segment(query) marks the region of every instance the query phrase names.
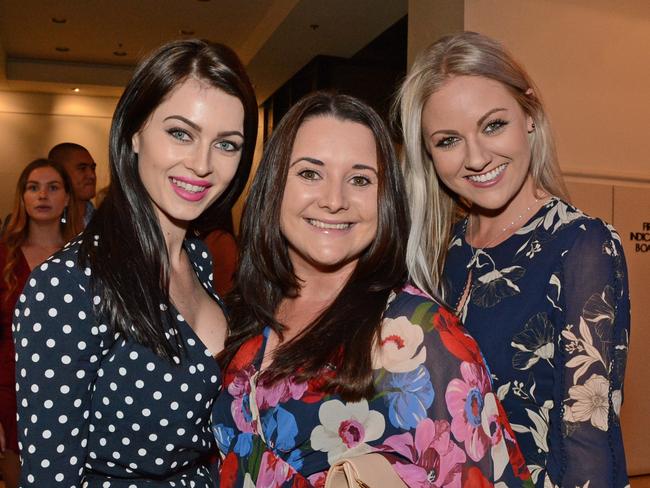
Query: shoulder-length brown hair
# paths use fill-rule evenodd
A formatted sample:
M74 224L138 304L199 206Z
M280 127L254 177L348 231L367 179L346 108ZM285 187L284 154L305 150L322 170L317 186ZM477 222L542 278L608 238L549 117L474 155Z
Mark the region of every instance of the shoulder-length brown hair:
M11 216L3 235L3 239L7 252L7 256L4 268L2 272L2 279L7 288L7 298L12 295L17 285L15 270L19 260L19 250L28 238L29 232L29 217L26 211L24 201L24 195L29 177L34 170L45 167L51 167L58 173L62 180L65 192L69 196L68 209L74 208L74 197L70 179L61 164L47 159L36 159L27 165L21 173L18 179ZM63 241L69 241L75 234L81 230L75 219L74 212L68 211L65 219L61 220L60 229Z
M371 130L376 142L378 169L378 224L375 238L359 259L356 268L334 302L297 337L283 344L276 350L272 364L264 373L264 380L269 382L290 376L299 381L311 378L329 364L338 368L335 377L325 379L325 389L354 400L372 393L371 351L378 336L382 316L391 290L403 283L406 275L405 250L409 221L403 181L386 126L376 112L359 100L345 95L317 92L305 97L290 109L270 138L251 188L242 217L240 263L233 292L229 298L232 329L221 358L225 366L243 342L262 331L267 324L282 337L284 327L274 316L283 297L294 297L299 293L300 285L290 261L286 241L280 230L280 214L291 154L297 131L306 120L318 117L332 117L361 124Z

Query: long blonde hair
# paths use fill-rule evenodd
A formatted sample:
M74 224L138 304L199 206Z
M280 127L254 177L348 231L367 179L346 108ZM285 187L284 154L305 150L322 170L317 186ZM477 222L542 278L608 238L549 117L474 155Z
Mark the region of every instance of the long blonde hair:
M404 139L404 170L411 216L411 228L407 250L407 263L411 280L419 287L433 294L442 293L441 278L449 239L459 204L457 196L450 193L437 178L431 157L426 149L422 133L422 112L427 99L453 76L480 76L501 82L517 101L527 115L533 119L535 130L531 135L531 173L536 189L567 199L568 195L560 173L554 142L547 117L537 89L527 73L497 41L478 33L463 32L441 38L419 55L399 90L393 109L393 117L401 127Z
M36 169L44 167L52 167L61 176L65 190L69 197L68 209L75 208L70 178L60 164L47 159L38 159L28 164L20 174L17 184L12 213L3 236L3 242L6 248L6 260L1 277L7 288L5 299L9 299L15 290L17 283L15 271L19 261L19 250L28 238L29 228L29 217L26 211L23 198L30 174ZM81 229L73 212L68 212L65 221L61 223L60 230L64 241L68 241Z

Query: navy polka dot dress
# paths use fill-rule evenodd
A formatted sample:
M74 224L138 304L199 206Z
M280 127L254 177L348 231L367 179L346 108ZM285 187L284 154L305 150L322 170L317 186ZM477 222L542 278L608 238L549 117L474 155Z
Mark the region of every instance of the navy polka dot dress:
M22 487L87 487L91 488L174 487L212 488L213 484L206 460L216 449L210 427L210 411L221 384L221 372L211 354L177 310L172 310L177 329L170 327L165 335L169 338L179 330L180 351L173 363L160 358L149 349L110 330L104 317L94 314L93 305L100 305L100 297L92 294L90 284L92 272L89 268L81 269L77 261L80 239L70 244L32 272L18 302L14 319L19 435L22 463ZM203 244L196 240L187 240L185 246L198 278L208 292L218 300L212 288L211 262ZM161 303L161 310L171 305Z

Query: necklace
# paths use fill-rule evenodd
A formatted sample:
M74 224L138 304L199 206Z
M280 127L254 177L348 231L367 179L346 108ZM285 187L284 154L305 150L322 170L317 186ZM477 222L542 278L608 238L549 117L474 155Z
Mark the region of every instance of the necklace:
M537 204L540 200L535 197L535 201L530 205L516 218L512 220L509 224L504 227L491 239L486 243L478 249L484 249L489 247L493 244L504 235L507 231L511 229L526 216L528 215L532 208L536 208ZM466 231L469 237L473 228L472 222L473 222L471 214L468 218L468 223ZM474 248L470 243L470 247L474 250Z

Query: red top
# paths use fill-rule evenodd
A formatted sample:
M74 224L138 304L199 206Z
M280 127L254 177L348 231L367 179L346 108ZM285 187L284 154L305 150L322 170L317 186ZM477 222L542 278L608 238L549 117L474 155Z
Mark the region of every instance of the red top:
M21 250L19 250L19 258L15 272L17 280L17 287L7 301L7 286L2 276L7 257L7 249L4 243L0 243L0 422L4 427L7 443L7 447L18 453L16 419L15 365L15 355L12 334L12 322L14 306L30 274L30 268Z
M220 297L222 297L232 289L233 283L233 276L237 267L238 255L238 247L235 238L228 232L223 230L217 229L208 234L204 239L204 242L208 248L212 256L213 264L213 277L214 287Z

